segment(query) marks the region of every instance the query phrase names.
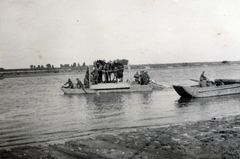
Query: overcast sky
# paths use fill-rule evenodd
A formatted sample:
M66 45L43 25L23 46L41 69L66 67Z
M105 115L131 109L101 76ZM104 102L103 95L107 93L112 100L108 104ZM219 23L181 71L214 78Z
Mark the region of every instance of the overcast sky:
M116 59L128 59L131 64L165 63L186 62L219 61L227 60L234 61L240 60L240 0L132 0L33 0L0 0L0 67L9 68L29 68L30 64L37 65L46 65L48 62L58 68L62 64L83 63L90 64L97 59L113 60Z

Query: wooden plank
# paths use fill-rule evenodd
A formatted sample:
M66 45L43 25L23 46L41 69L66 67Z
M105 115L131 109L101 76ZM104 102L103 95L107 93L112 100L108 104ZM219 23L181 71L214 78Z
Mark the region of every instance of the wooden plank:
M126 82L121 82L117 83L100 83L96 85L91 85L90 89L97 90L101 90L116 89L128 89L130 88L130 84Z

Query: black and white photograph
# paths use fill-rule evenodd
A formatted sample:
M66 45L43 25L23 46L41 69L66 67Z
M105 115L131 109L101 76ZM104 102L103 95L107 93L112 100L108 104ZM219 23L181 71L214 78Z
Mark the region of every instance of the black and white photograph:
M44 0L0 0L0 159L240 159L240 20L240 1L234 0L229 1L225 0Z

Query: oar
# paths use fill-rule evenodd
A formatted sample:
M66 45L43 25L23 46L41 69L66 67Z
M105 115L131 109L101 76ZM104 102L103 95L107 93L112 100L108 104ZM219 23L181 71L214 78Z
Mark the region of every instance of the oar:
M190 79L190 80L195 82L199 82L199 80L194 79Z
M156 84L157 85L163 88L169 88L169 85L166 85L161 83L161 84L156 82L152 79L150 79L150 83Z
M85 93L86 95L87 93L83 87L82 88L82 89Z

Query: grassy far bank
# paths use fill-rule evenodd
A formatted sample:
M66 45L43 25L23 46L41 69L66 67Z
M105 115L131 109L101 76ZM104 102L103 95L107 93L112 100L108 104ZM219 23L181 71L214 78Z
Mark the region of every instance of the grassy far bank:
M213 118L209 120L188 123L184 123L180 125L173 125L155 128L137 128L133 130L116 134L107 134L107 133L86 139L81 139L74 141L69 141L63 144L57 144L45 146L37 146L33 147L29 146L14 148L8 151L4 149L0 150L0 158L18 158L33 159L37 158L56 159L60 158L63 159L76 159L80 158L85 159L89 158L94 159L106 158L111 159L123 158L134 159L138 158L151 159L157 159L161 158L166 159L183 159L181 158L188 159L197 158L201 159L218 158L234 159L240 158L240 115L236 116L233 116L221 118Z
M83 73L86 71L87 67L85 66L82 66L78 67L64 67L54 68L46 69L48 68L34 69L27 68L25 69L10 69L0 70L0 77L2 76L5 78L20 77L39 76L47 76L58 75L76 73ZM135 65L131 65L131 69L164 69L173 68L192 67L212 66L237 65L240 65L240 61L223 61L219 62L201 62L183 63L179 63L159 64L147 64ZM125 69L128 69L127 65L126 67L125 65Z

